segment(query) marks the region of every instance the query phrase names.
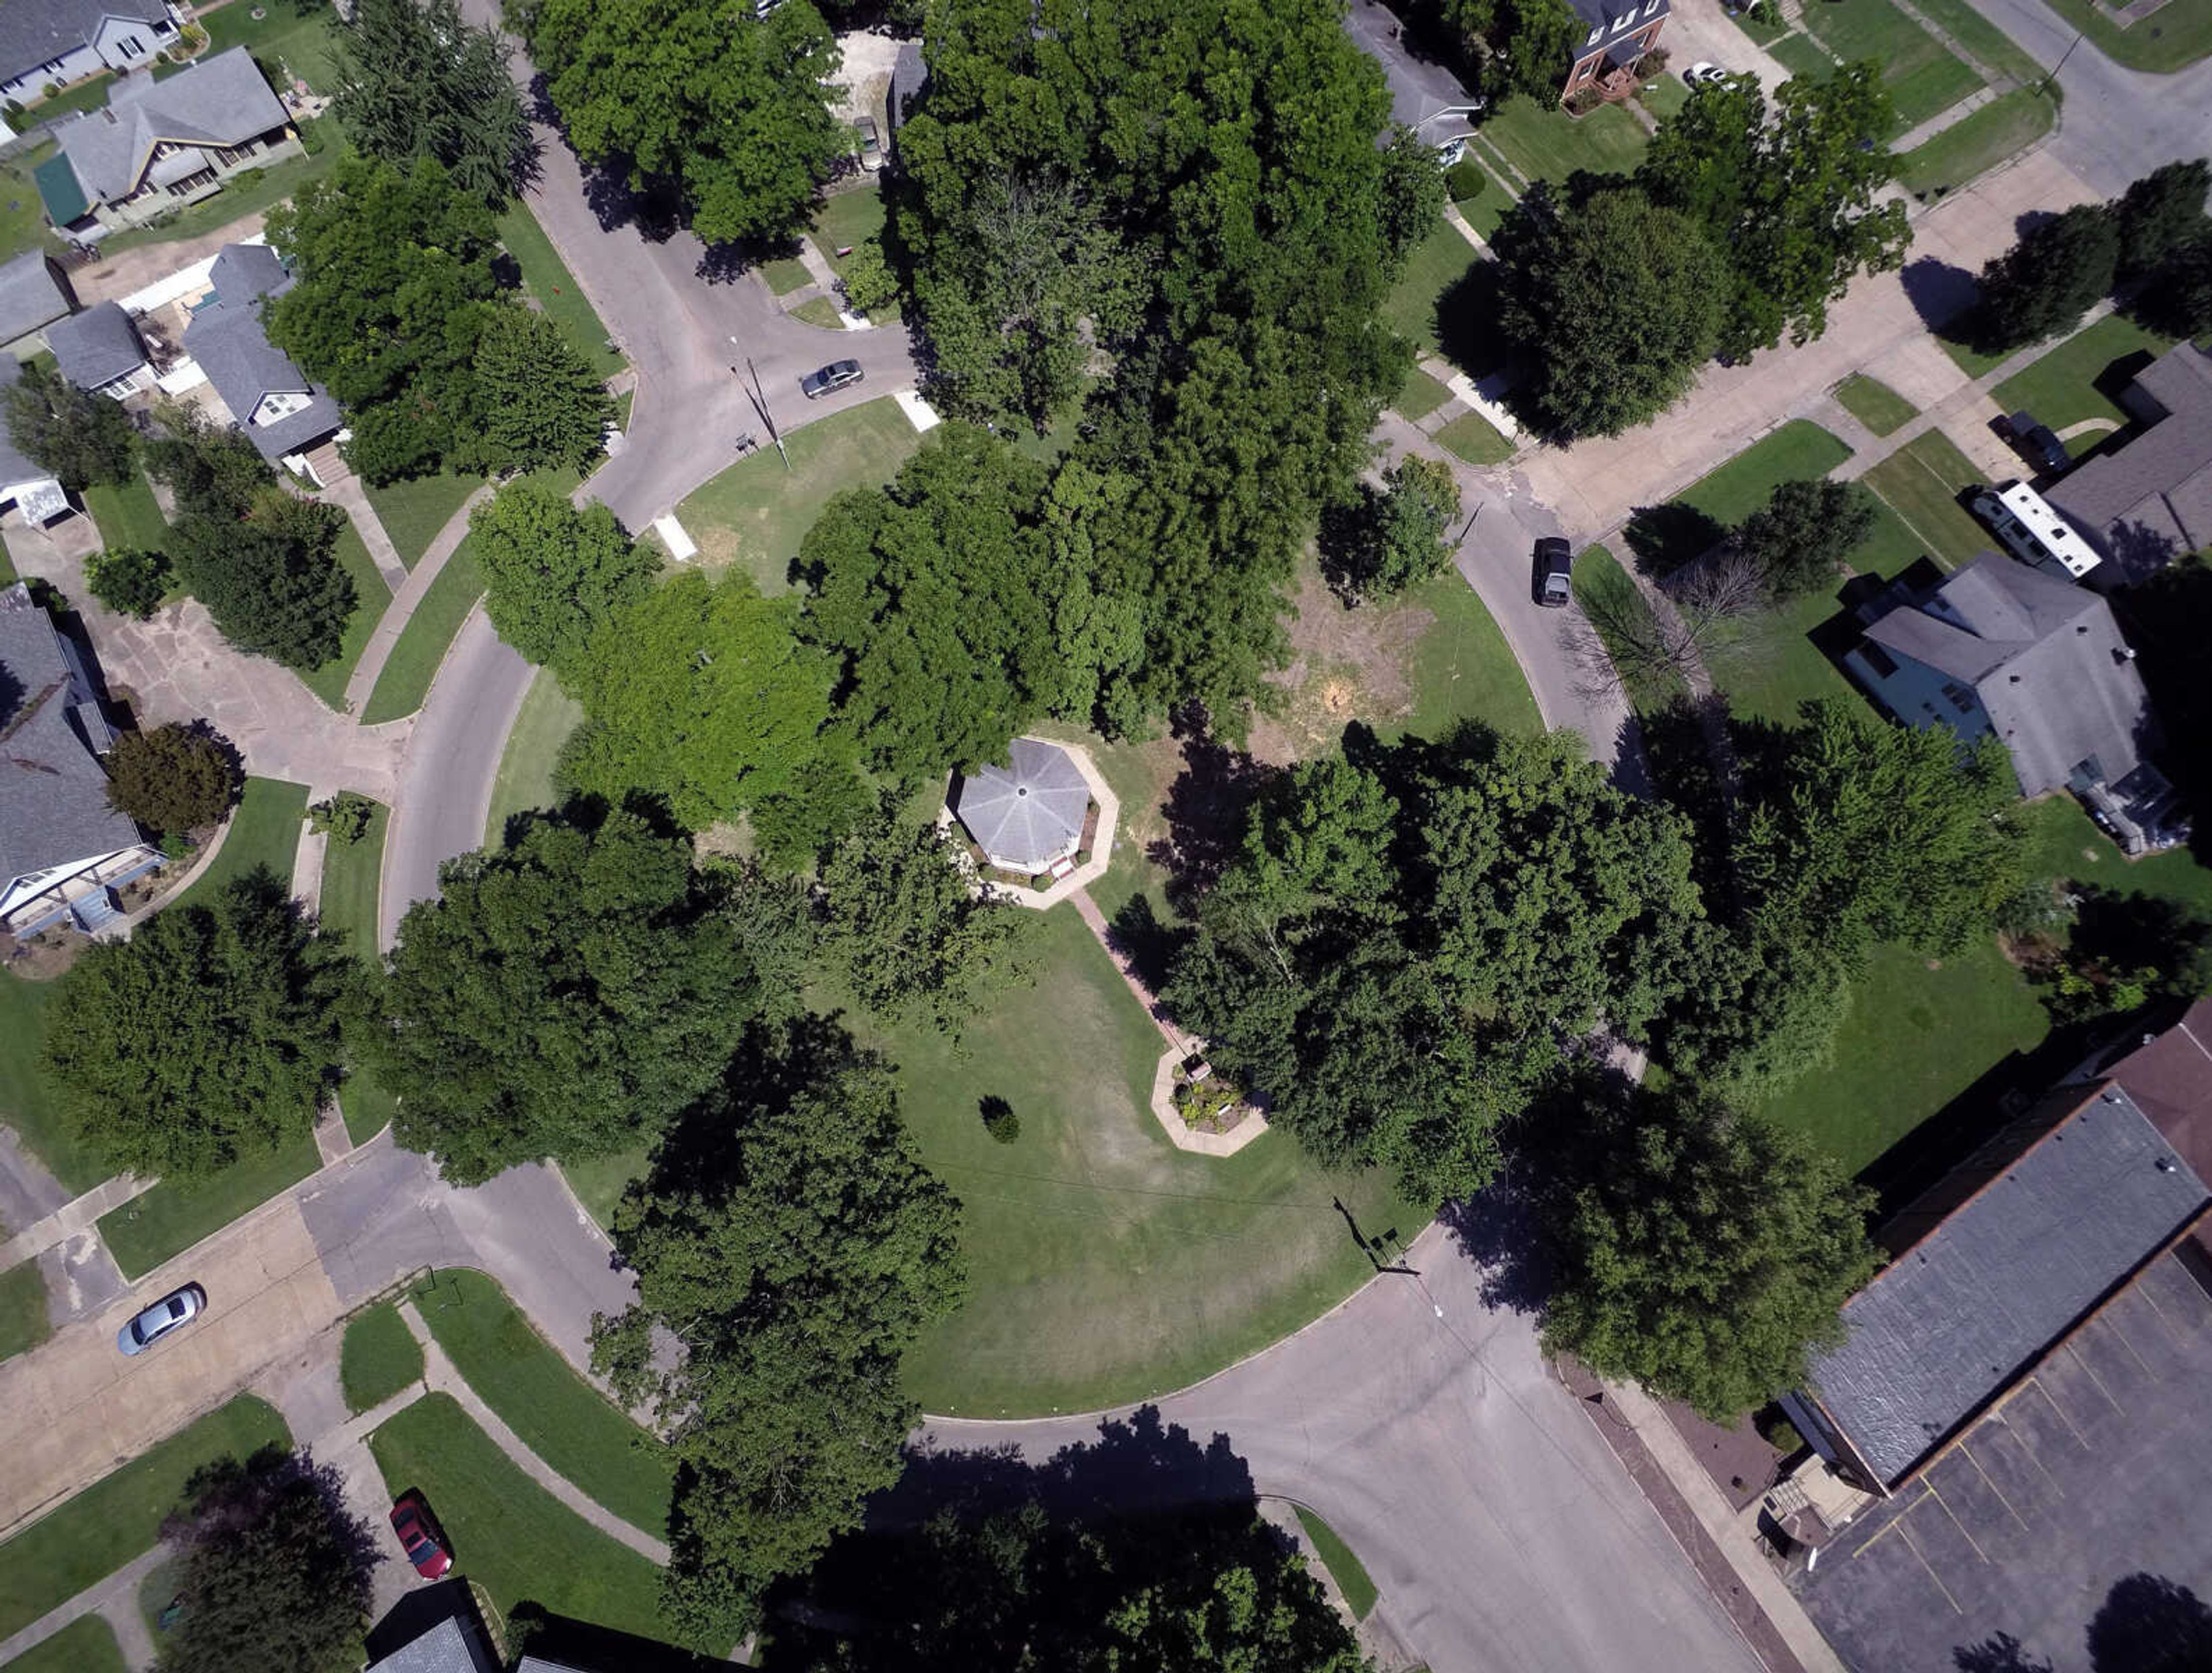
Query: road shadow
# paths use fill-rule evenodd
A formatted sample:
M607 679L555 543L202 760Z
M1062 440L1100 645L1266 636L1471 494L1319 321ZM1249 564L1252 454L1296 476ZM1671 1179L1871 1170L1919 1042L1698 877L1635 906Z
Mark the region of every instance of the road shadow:
M1510 1173L1471 1198L1447 1203L1438 1215L1461 1254L1476 1264L1482 1273L1481 1296L1486 1305L1527 1315L1540 1312L1550 1289L1551 1273L1541 1246L1538 1203Z

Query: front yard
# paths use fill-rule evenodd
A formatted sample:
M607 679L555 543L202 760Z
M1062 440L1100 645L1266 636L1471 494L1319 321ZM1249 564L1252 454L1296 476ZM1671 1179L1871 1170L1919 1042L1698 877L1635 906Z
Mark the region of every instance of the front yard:
M1825 0L1802 9L1802 26L1844 64L1870 58L1881 64L1883 79L1896 109L1892 136L1910 130L1972 94L1982 84L1976 72L1888 0Z
M2172 346L2172 340L2113 313L2055 346L2021 372L1995 387L1991 396L2008 413L2024 409L2062 436L2073 426L2097 420L2115 429L2130 421L2116 397L2136 373ZM2070 445L2077 455L2093 443L2086 439Z

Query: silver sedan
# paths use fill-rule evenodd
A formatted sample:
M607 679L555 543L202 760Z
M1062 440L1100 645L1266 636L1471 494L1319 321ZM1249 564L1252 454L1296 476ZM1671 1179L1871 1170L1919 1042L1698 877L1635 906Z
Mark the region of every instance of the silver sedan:
M118 1347L125 1355L134 1355L196 1318L206 1306L205 1291L195 1282L183 1287L141 1312L122 1328L118 1336Z

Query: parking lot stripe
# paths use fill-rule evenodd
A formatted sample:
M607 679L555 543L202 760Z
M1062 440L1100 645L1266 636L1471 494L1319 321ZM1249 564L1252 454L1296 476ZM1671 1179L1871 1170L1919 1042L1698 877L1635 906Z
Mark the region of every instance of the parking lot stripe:
M1954 1596L1910 1536L1909 1531L1902 1531L1902 1524L1899 1524L1908 1549L1911 1549L1924 1570L1954 1609L1954 1613L1963 1615L1963 1611Z
M2069 1340L2065 1345L2065 1349L2075 1363L2080 1367L2117 1413L2124 1413L2124 1409L2113 1396L2100 1377L2081 1353L2075 1342Z
M1965 1537L1978 1558L1985 1564L1989 1561L1989 1558L1964 1522L1951 1508L1940 1490L1930 1482L1926 1497L1932 1498Z
M1971 1464L2023 1531L2027 1530L2028 1525L2002 1489L1969 1449L1966 1440L1962 1436L1955 1450Z
M2032 1379L2033 1387L2058 1415L2085 1451L2094 1450L2062 1406L2043 1385L2040 1378ZM2049 1477L2049 1470L2045 1469L2044 1473ZM2056 1488L2057 1484L2054 1479L2051 1483ZM2031 1447L2029 1455L2034 1456ZM2038 1459L2039 1468L2043 1467Z
M2148 1374L2155 1375L2154 1369L2136 1349L2124 1330L2108 1314L2103 1322L2107 1329L2117 1337L2142 1369Z

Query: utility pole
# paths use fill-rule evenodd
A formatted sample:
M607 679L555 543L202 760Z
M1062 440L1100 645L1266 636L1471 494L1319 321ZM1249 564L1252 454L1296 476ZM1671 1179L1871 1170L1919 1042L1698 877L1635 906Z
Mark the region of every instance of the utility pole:
M1454 543L1455 547L1463 543L1469 536L1480 515L1486 502L1478 502L1474 512L1470 515L1459 536Z
M2060 58L2052 67L2038 88L2039 93L2047 93L2057 76L2086 35L2086 30L2079 32Z
M792 469L785 444L769 406L751 357L747 355L744 361L746 371L751 380L749 394L758 415L768 429L788 473ZM741 346L737 336L732 334L730 340L733 345Z

